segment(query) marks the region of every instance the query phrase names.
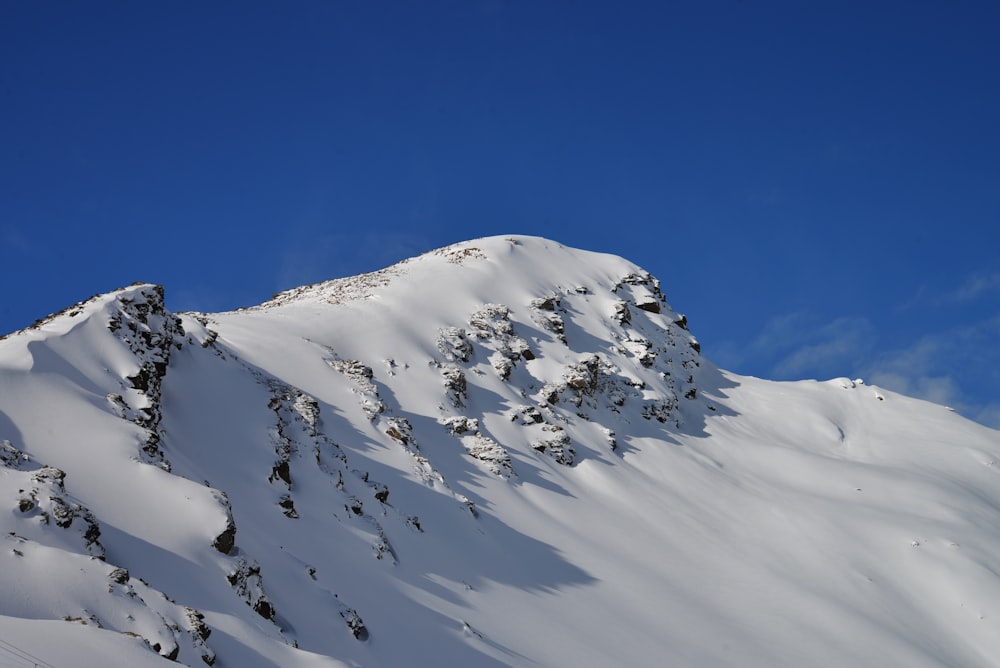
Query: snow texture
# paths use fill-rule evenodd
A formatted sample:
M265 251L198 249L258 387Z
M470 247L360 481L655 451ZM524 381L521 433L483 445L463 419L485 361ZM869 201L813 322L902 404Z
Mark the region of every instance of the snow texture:
M442 248L375 273L293 289L257 307L229 313L171 314L159 286L138 284L79 303L0 341L0 666L86 666L416 666L994 666L1000 644L1000 435L941 407L847 379L779 383L729 374L705 360L684 316L670 308L656 278L625 260L530 237L493 237Z

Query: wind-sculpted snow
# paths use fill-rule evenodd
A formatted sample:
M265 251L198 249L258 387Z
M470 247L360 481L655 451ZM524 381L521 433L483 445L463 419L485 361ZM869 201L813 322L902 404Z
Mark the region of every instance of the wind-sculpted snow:
M497 237L449 246L375 273L290 290L257 307L229 313L172 314L159 286L137 285L87 300L0 341L0 639L53 665L139 665L366 666L991 666L1000 652L1000 463L999 435L941 408L847 379L777 383L730 375L706 362L684 316L671 309L656 278L621 258L579 251L532 237Z

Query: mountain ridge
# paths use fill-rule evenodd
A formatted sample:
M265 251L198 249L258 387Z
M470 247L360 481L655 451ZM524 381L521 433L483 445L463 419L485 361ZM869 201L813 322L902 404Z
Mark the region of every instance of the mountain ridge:
M159 286L141 283L88 300L0 343L0 439L0 505L5 506L5 575L0 575L0 635L14 628L33 654L46 651L51 625L16 620L68 619L105 629L78 645L98 657L127 641L131 665L159 665L161 656L190 665L607 665L886 665L987 665L995 650L998 549L997 434L939 407L846 379L777 383L732 375L705 361L684 317L672 310L654 277L622 258L572 249L541 238L506 236L455 244L373 273L289 290L260 305L224 313L170 313ZM48 572L82 574L50 587Z

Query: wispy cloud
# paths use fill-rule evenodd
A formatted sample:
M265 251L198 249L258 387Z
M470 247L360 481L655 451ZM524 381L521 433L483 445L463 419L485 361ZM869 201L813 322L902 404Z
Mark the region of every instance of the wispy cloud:
M787 354L774 365L774 373L780 377L803 375L817 376L820 370L841 367L840 373L849 373L852 366L856 367L857 359L870 349L874 333L871 325L866 319L858 317L842 317L819 326L803 330L799 333L803 338L798 346Z
M870 383L907 395L950 406L963 415L984 424L1000 428L1000 403L993 402L993 397L979 396L995 387L1000 361L1000 314L991 314L971 322L952 323L948 318L928 319L926 325L937 328L914 340L890 346L866 317L846 316L825 321L805 311L781 315L768 320L750 344L741 347L731 342L721 347L721 363L729 368L774 379L829 378L842 375L859 375ZM970 280L947 295L950 300L983 298L989 291L1000 289L1000 282L984 275L980 280Z
M830 321L823 321L813 314L803 311L776 316L767 321L755 339L741 350L734 345L725 346L722 352L727 364L764 369L763 373L777 379L818 378L849 374L858 370L860 359L871 350L874 338L874 328L866 318L851 316L838 317Z
M913 296L898 308L903 312L917 307L928 306L940 308L958 306L970 304L993 295L1000 295L1000 273L995 272L991 273L978 272L966 276L961 284L956 287L943 289L921 286Z
M973 414L970 417L980 423L995 429L1000 429L1000 403L991 403L981 407Z
M992 273L994 274L977 275L970 277L962 286L944 296L946 300L956 303L964 303L974 301L988 294L995 293L1000 293L1000 273Z
M938 404L964 409L967 405L960 399L961 393L959 388L953 377L947 376L916 375L912 373L901 373L897 371L881 370L877 369L868 374L869 383L880 386L905 395L925 399Z
M1000 351L996 344L1000 339L1000 316L991 316L981 321L948 328L927 335L909 345L884 353L870 363L864 373L870 382L900 393L950 406L966 416L988 425L1000 426L1000 404L984 402L976 396L973 389L977 377L989 376L989 369L1000 369ZM958 377L965 379L960 384Z

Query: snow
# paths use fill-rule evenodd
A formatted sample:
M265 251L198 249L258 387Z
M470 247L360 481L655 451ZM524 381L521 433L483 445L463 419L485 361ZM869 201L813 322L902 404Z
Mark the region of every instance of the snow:
M849 379L779 383L727 373L703 358L685 319L666 303L655 279L622 258L572 249L534 237L494 237L443 248L373 274L299 288L252 309L215 314L169 314L154 286L137 285L93 299L0 342L0 441L6 443L0 481L4 541L0 548L0 640L53 665L161 665L172 652L186 665L325 666L361 665L568 666L991 666L1000 651L1000 490L1000 434L938 406ZM65 529L54 520L63 506L75 513ZM60 485L41 470L63 471ZM88 544L91 523L101 530Z

